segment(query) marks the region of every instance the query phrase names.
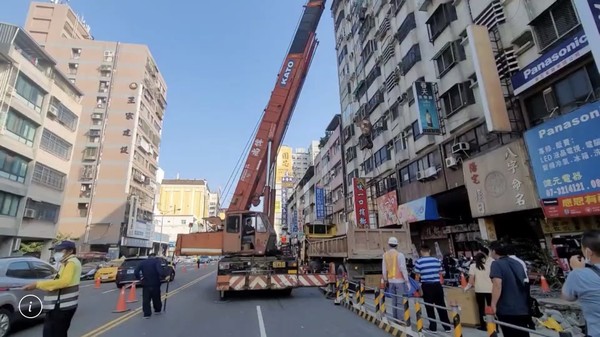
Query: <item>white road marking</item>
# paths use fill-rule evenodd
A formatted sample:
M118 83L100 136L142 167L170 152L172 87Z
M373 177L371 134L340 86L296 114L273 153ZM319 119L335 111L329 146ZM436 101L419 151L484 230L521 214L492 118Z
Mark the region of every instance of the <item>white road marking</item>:
M112 292L117 290L119 289L113 289L109 290L102 292L102 294L104 294Z
M260 306L258 306L256 307L257 311L258 321L259 325L260 337L267 337L265 328L262 313Z
M83 285L79 287L82 288L93 286L92 285L94 284L86 284L88 285Z

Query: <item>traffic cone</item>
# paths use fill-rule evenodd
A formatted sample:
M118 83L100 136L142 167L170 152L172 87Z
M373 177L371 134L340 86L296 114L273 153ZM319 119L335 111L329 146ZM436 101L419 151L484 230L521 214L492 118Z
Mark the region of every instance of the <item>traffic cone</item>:
M101 288L101 283L100 278L96 278L95 281L94 288L97 289Z
M128 298L126 302L129 303L134 303L138 301L136 297L136 283L134 282L130 288L130 290Z
M542 274L540 282L541 289L543 293L548 293L550 292L550 288L548 283L545 277Z
M467 283L464 273L461 273L460 278L460 287L464 289L467 287Z
M114 313L121 313L129 311L130 309L127 308L125 297L125 289L123 286L120 291L120 292L117 303L116 308L113 312Z

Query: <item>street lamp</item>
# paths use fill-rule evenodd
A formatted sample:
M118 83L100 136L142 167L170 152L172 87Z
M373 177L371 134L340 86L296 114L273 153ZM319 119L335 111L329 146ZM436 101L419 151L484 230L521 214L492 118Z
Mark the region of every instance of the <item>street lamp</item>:
M164 219L164 215L166 215L171 212L176 212L181 210L180 208L176 208L176 206L171 206L169 211L165 212L161 211L161 221L160 238L160 242L161 250L163 250L162 243L163 245L163 235Z

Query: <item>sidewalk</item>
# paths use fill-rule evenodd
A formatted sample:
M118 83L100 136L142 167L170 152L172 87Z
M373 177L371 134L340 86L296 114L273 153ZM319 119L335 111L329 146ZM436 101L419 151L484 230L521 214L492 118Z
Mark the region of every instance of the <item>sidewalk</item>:
M487 333L485 331L481 331L473 328L462 325L463 337L487 337ZM369 311L372 315L375 311L374 302L374 293L365 293L365 309ZM393 313L391 305L392 301L391 298L386 298L385 301L388 321L392 323L399 324L391 319ZM411 321L413 329L416 331L416 324L415 326L416 319L413 300L411 302L410 306L411 310ZM558 333L553 331L537 327L537 331L543 332L558 337ZM424 317L424 327L428 327L427 315L424 306L421 306L422 312L422 317ZM439 331L441 328L438 322L438 332L435 336L453 336L452 332L448 334ZM403 312L402 305L400 303L400 311ZM449 312L449 319L452 320L451 315ZM429 335L424 332L425 337ZM537 335L530 334L532 337ZM402 313L400 317L404 317Z

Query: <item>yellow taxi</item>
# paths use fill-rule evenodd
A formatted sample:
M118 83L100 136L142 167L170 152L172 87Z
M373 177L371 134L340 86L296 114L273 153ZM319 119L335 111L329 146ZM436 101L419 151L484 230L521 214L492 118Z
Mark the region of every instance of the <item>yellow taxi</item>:
M113 260L109 262L102 264L95 274L94 279L100 279L101 282L115 282L118 268L123 263L124 259L116 259L118 260Z

